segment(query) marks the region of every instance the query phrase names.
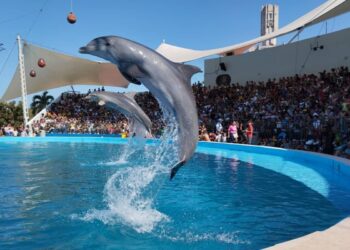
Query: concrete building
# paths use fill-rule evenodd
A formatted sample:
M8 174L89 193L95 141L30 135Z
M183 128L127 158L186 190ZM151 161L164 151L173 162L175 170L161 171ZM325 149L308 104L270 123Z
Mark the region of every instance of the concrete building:
M261 14L261 36L263 36L274 32L278 30L279 18L279 9L278 5L268 4L263 6L262 5ZM272 39L262 42L262 48L268 47L272 47L277 45L277 38L272 38Z
M205 60L205 70L204 83L206 86L223 85L235 83L244 84L248 81L267 81L268 79L279 78L289 76L307 74L317 74L322 71L343 66L350 67L350 28L343 30L284 45L274 47L234 56L228 56Z

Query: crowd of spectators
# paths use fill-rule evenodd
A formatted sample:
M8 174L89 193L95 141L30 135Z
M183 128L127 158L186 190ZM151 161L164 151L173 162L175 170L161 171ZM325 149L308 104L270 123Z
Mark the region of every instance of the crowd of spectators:
M17 127L10 125L12 124L7 124L9 125L3 126L0 129L0 136L12 136L16 137L19 136L23 137L36 135L30 131L29 127L25 128L22 126ZM38 134L39 136L39 133Z
M49 107L45 121L45 128L48 133L91 134L118 134L126 132L128 124L126 118L121 114L105 108L106 107L100 105L85 98L89 94L69 93L63 93L57 102L55 102Z
M207 87L200 83L193 84L193 89L198 109L200 126L199 135L199 140L239 143L250 143L278 147L309 150L331 154L335 153L340 154L350 154L349 131L350 113L350 75L349 70L346 66L326 72L322 72L318 75L298 75L278 79L272 79L265 82L248 82L244 85L234 84L223 86ZM109 110L84 98L87 94L63 93L59 101L52 104L44 121L39 121L33 126L39 131L44 128L47 133L77 133L100 134L118 134L126 132L128 127L126 118L118 112ZM162 114L157 101L149 92L137 93L135 99L153 122L152 132L154 136L158 136L162 133L164 126Z
M13 136L20 135L22 134L23 128L23 122L22 103L20 102L18 103L14 102L4 103L0 102L0 136L9 135Z
M329 72L322 72L318 75L303 75L270 80L265 83L249 82L245 85L233 85L209 88L199 84L194 85L193 89L196 97L201 123L201 134L203 139L218 140L229 139L229 127L234 121L237 129L238 139L230 139L231 141L245 142L249 141L247 134L249 128L248 121L253 121L254 133L253 144L298 149L304 149L333 154L335 150L340 150L342 145L346 145L349 138L350 77L349 68L343 67L337 69L333 69Z

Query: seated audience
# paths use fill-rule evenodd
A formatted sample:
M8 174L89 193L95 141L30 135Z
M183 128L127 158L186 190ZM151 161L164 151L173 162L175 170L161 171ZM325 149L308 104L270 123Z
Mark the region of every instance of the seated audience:
M195 83L192 87L196 100L200 125L199 140L238 143L245 143L305 150L341 155L347 157L350 135L350 74L347 67L342 67L321 72L317 75L298 75L276 79L271 79L265 82L248 82L244 85L234 84L226 86L205 86L200 83ZM109 110L85 99L86 94L68 93L63 93L58 101L51 105L46 116L33 123L33 130L35 134L54 133L97 134L121 134L125 136L128 132L128 123L126 118L118 112ZM159 137L163 132L166 121L163 117L163 113L157 101L149 91L135 94L135 100L150 118L153 122L152 133L155 137ZM13 127L7 122L0 125L0 135L14 136L25 135L31 132L26 129ZM104 87L87 92L105 91Z

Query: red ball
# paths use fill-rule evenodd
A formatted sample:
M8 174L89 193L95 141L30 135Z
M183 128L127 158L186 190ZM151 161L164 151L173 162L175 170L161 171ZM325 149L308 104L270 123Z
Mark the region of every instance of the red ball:
M76 15L72 12L71 11L67 17L67 21L71 24L74 24L77 20Z
M30 72L30 76L32 77L36 77L36 71L32 69Z
M38 65L41 69L42 68L46 66L46 63L44 59L42 58L41 57L38 61Z

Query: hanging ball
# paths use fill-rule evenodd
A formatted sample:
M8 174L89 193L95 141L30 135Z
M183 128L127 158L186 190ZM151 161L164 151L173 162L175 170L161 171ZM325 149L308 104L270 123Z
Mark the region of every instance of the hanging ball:
M32 77L36 77L36 71L32 69L30 72L30 76Z
M42 68L46 66L46 63L44 59L42 58L41 57L38 61L38 65L41 69Z
M67 17L67 21L71 24L72 24L76 23L77 19L75 14L72 12L71 11Z

